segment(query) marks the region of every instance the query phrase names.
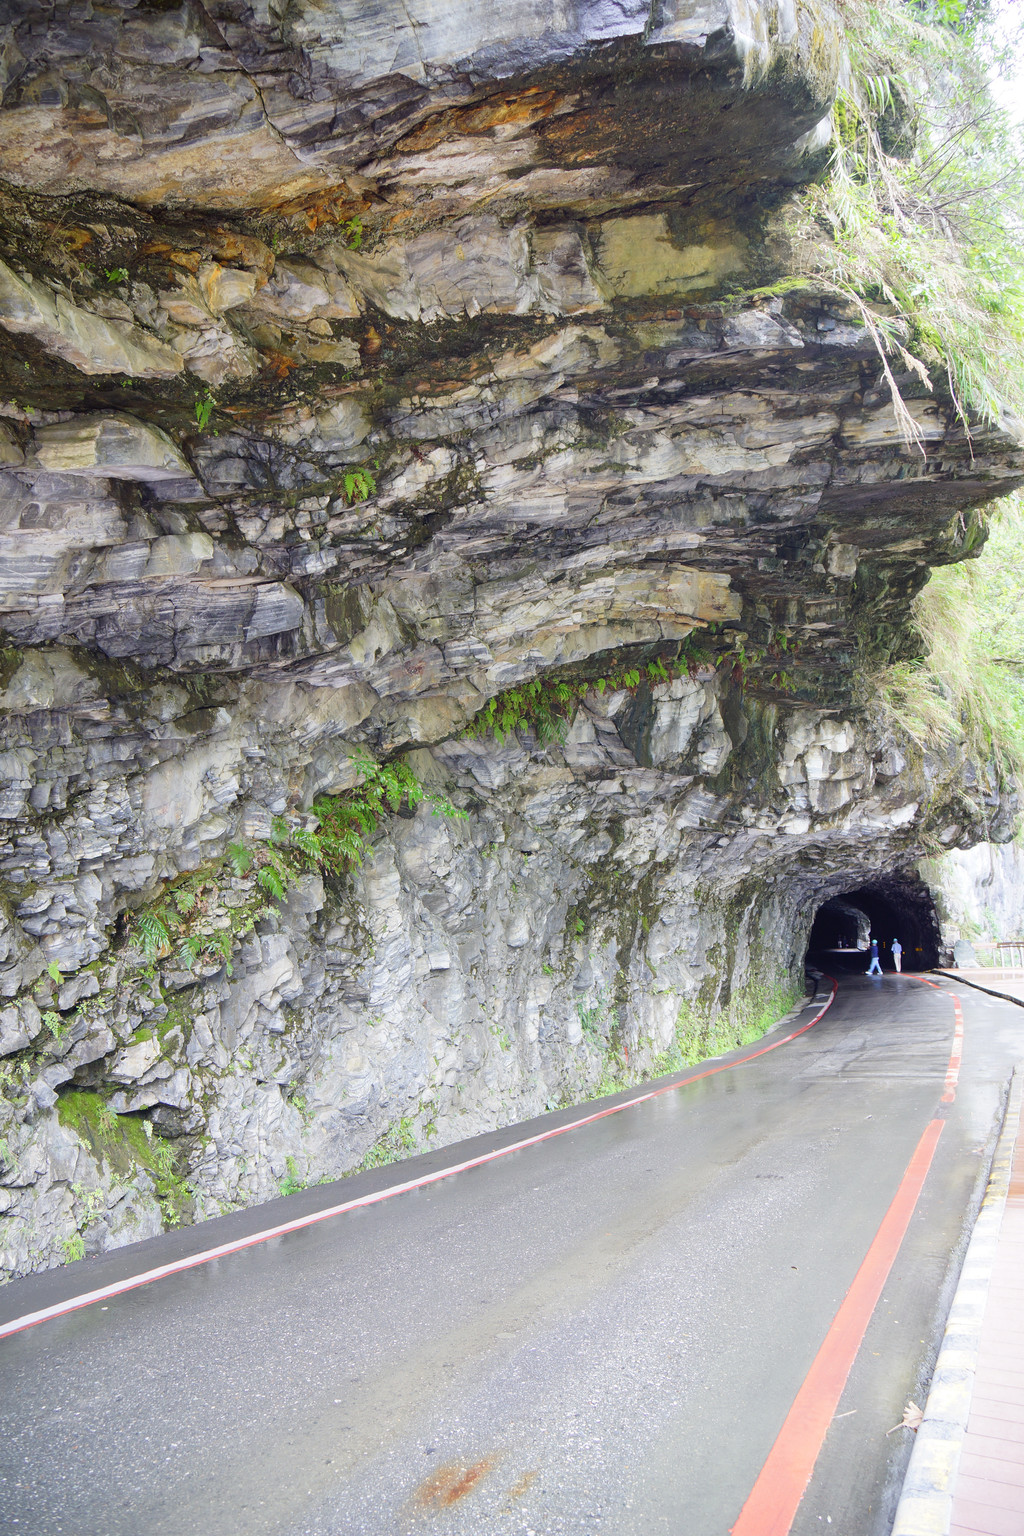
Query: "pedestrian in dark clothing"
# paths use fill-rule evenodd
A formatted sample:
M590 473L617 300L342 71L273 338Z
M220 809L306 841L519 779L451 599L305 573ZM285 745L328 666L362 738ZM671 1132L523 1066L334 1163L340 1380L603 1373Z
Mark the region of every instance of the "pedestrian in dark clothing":
M877 939L872 938L870 948L870 964L867 973L869 975L877 974L882 975L882 970L879 957L879 945Z

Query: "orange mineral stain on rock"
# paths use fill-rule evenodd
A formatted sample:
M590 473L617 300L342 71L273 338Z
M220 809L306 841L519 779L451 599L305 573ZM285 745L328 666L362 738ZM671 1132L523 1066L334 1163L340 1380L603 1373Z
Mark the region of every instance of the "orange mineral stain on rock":
M433 114L397 142L394 153L401 154L428 152L444 141L464 136L483 135L497 128L507 128L512 125L527 128L551 115L563 102L557 90L534 87L518 93L501 92L473 105L448 108Z
M508 1495L510 1504L516 1502L526 1494L535 1481L539 1474L539 1468L534 1468L523 1473L511 1487Z
M460 1461L448 1463L438 1469L421 1484L414 1497L414 1501L422 1508L442 1509L451 1507L469 1494L492 1469L499 1459L498 1455L492 1455L472 1464L467 1464Z

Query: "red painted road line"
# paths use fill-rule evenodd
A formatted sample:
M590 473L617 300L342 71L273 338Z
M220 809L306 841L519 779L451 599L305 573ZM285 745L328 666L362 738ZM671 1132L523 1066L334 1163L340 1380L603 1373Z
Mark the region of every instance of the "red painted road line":
M732 1061L690 1075L668 1085L639 1094L626 1101L479 1156L431 1173L290 1221L96 1289L0 1325L0 1340L43 1322L240 1251L356 1209L378 1203L434 1183L559 1136L718 1073L745 1064L796 1039L819 1022L835 1000L838 983L830 976L831 995L810 1021L783 1038Z
M891 1204L811 1366L777 1438L732 1531L732 1536L787 1536L789 1532L854 1361L919 1198L945 1121L932 1120L924 1131Z

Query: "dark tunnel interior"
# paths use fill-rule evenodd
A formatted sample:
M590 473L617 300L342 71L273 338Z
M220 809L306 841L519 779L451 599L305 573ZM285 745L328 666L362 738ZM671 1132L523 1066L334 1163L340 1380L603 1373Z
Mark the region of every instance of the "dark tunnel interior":
M895 970L891 946L895 938L902 944L902 969L909 972L929 969L940 962L940 929L932 895L927 885L913 874L884 875L827 899L817 908L808 943L808 962L838 964L854 970L866 970L869 938L877 938L883 970Z

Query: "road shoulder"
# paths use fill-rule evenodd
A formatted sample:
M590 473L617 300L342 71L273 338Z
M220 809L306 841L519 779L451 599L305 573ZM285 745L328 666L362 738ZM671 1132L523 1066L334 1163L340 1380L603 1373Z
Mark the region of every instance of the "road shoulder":
M892 1531L892 1536L948 1536L952 1529L962 1456L970 1446L971 1403L976 1389L984 1387L989 1356L981 1350L992 1351L991 1327L986 1325L986 1308L999 1257L1004 1218L1016 1156L1018 1183L1024 1175L1024 1146L1017 1144L1024 1084L1023 1063L1015 1071L986 1192L967 1250L950 1310L921 1424L916 1437Z

